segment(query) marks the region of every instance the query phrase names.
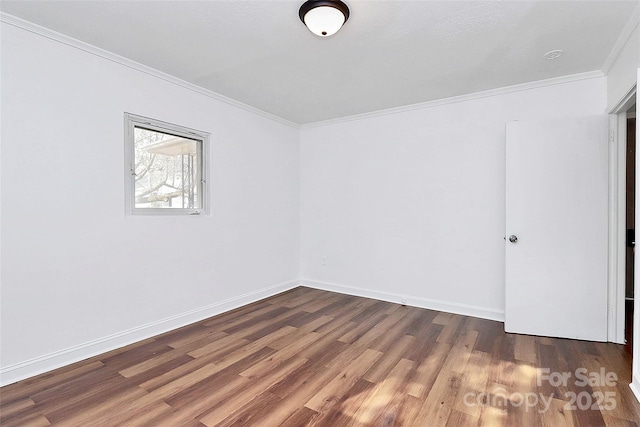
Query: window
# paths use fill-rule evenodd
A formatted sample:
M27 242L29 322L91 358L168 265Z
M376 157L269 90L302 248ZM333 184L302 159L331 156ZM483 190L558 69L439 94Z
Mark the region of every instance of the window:
M186 214L197 215L201 213L207 213L206 154L209 134L151 119L130 114L125 114L125 120L127 204L127 211L132 214Z

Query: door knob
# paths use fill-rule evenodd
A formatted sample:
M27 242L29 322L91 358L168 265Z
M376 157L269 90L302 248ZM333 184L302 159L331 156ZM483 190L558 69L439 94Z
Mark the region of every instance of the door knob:
M508 236L510 237L508 238L511 243L515 243L519 240L518 239L516 235L510 235L512 236Z

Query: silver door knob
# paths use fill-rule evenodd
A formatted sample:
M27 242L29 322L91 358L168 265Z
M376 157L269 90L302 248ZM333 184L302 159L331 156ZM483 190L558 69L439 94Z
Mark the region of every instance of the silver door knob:
M508 236L510 237L508 238L511 243L515 243L519 240L518 239L516 235L510 235L512 236Z

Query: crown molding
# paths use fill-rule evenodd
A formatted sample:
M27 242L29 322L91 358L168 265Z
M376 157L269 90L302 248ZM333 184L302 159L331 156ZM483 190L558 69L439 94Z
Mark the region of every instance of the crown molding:
M301 130L338 124L346 122L359 120L429 108L490 97L545 87L595 78L604 77L605 75L601 70L582 73L564 76L509 86L457 96L403 106L380 110L322 121L305 124L298 126Z
M620 100L617 104L608 107L605 114L617 114L623 112L627 110L636 102L637 84L634 84Z
M0 22L13 26L96 56L159 79L211 98L296 129L300 129L299 125L293 122L209 90L188 82L166 73L95 46L39 25L22 19L4 12L0 12Z
M634 9L634 10L621 32L618 38L602 67L602 70L605 75L608 74L611 69L618 58L624 47L627 43L640 22L640 5Z

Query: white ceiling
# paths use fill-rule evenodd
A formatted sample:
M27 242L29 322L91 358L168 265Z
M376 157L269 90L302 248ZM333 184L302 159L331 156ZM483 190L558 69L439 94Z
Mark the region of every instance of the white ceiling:
M601 70L639 1L390 1L346 0L352 17L334 37L321 39L311 34L298 19L298 9L304 0L239 1L18 1L2 0L0 10L107 50L298 124L304 124L556 77ZM543 60L543 54L554 49L564 49L565 55L554 61Z

